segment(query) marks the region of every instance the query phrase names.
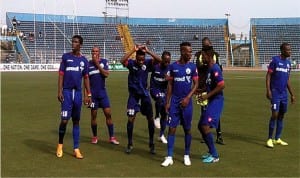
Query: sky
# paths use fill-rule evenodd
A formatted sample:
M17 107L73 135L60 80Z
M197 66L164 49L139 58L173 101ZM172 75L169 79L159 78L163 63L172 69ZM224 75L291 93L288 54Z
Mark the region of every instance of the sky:
M218 18L228 18L230 32L232 33L248 35L250 26L250 18L270 18L293 17L300 17L300 0L129 0L129 11L114 11L107 15L115 15L114 13L119 14L117 15L129 14L129 17L167 18L199 18L203 19ZM73 15L86 16L103 16L103 12L105 11L105 0L0 0L0 13L1 17L0 21L0 25L5 24L5 12L14 12L48 14ZM225 14L230 14L230 16L225 16Z

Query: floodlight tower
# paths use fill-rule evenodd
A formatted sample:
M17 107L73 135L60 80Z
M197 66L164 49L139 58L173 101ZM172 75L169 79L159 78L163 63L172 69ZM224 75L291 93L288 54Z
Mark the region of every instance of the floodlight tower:
M107 14L109 14L113 16L111 17L115 17L115 21L113 21L117 24L118 23L128 23L129 11L129 0L106 0L105 13L107 18ZM125 22L124 20L125 17Z

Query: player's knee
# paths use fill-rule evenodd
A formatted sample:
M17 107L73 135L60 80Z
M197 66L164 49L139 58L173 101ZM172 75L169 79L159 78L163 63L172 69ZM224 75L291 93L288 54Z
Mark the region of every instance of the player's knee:
M191 134L191 129L184 129L184 133L187 134Z
M176 128L170 127L169 126L169 130L168 134L171 135L175 135L176 131Z

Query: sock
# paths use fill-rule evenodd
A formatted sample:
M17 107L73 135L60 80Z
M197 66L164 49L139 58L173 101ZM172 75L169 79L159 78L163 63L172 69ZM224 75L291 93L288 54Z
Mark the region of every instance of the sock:
M280 138L281 136L282 131L283 127L283 119L282 118L278 118L277 121L277 125L276 129L275 138L276 140Z
M79 124L75 124L74 126L73 124L73 147L74 149L79 148L79 144L80 130Z
M173 157L173 152L175 139L175 135L168 135L167 141L168 140L167 146L168 156Z
M148 126L149 140L149 145L153 145L154 143L154 122L153 121L149 121L153 119L149 119L148 122Z
M129 122L128 120L127 125L127 133L128 141L128 145L132 145L133 128L134 126L133 122Z
M158 118L159 116L160 107L160 103L158 101L156 102L155 103L155 118Z
M190 151L191 141L192 138L191 134L185 134L185 155L190 155Z
M221 135L221 126L220 119L218 125L218 126L216 130L217 134L217 137L220 137Z
M167 123L166 119L162 118L160 121L161 127L160 132L160 136L159 134L160 138L164 133L166 128L166 123Z
M109 138L113 137L114 135L114 125L112 124L107 124L107 126L109 134Z
M275 126L275 119L273 119L271 118L269 122L269 134L268 138L271 139L272 139L273 133Z
M60 124L59 129L59 144L63 144L63 141L66 130L66 124Z
M97 136L97 124L95 125L91 125L92 132L93 136Z
M213 135L210 131L209 133L205 135L207 143L206 143L209 149L209 153L214 157L217 158L219 157L216 149L214 144Z

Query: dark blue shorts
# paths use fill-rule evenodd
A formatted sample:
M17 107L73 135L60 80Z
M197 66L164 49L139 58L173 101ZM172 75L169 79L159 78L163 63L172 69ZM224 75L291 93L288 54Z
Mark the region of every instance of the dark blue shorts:
M141 114L146 116L149 117L153 117L152 105L150 96L141 95L133 93L130 92L127 104L127 115L130 116L135 116L135 115L137 112L141 112Z
M168 119L167 124L170 127L175 128L180 124L182 125L184 129L188 130L191 129L192 116L193 112L193 105L192 100L191 98L189 103L186 107L182 108L180 105L180 101L183 99L176 99L173 97L172 96L171 100Z
M282 113L286 113L287 111L288 103L288 99L287 92L281 92L281 93L276 90L272 90L271 108L272 111L274 111Z
M71 118L76 120L80 120L81 109L82 103L82 94L81 90L63 90L64 101L61 104L61 119L67 120Z
M200 125L207 125L211 127L212 128L217 128L218 126L221 115L223 109L224 103L224 99L223 97L219 97L211 100L210 99L206 108L206 109L202 110L202 113L200 119Z
M92 94L92 103L90 104L90 108L93 110L97 110L99 108L110 108L110 101L108 96L107 93L103 93L101 97L94 97Z

